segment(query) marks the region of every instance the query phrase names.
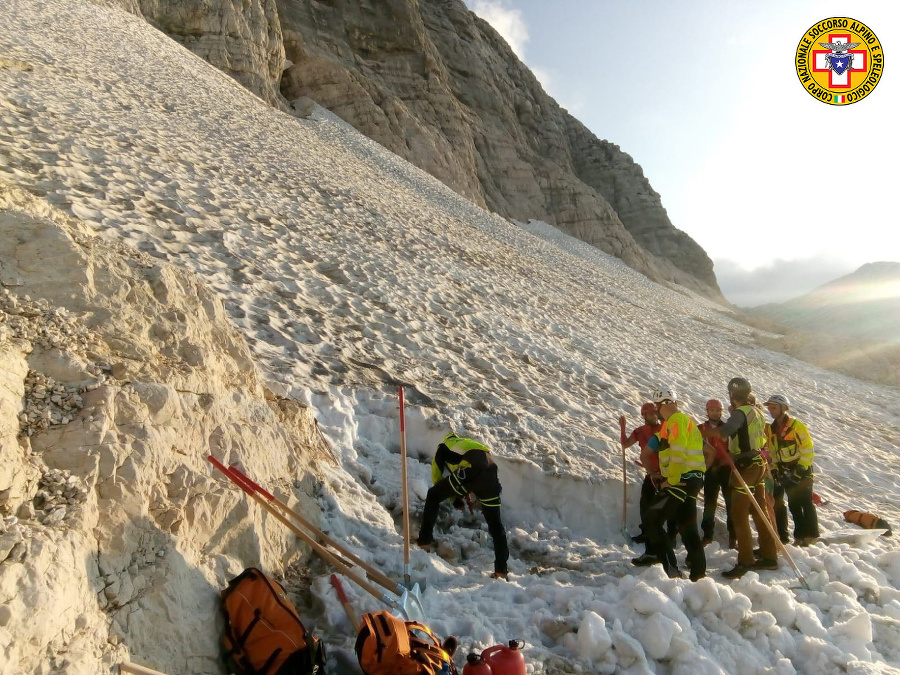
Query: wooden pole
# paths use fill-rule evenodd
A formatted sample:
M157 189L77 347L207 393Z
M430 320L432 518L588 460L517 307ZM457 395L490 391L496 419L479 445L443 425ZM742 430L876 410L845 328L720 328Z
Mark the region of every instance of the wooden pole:
M127 673L137 675L166 675L165 673L128 662L123 662L119 664L119 673L123 674Z
M351 627L354 633L358 632L360 625L360 621L345 592L342 584L337 575L333 573L330 577L330 581L336 592L340 602L351 624Z
M229 469L210 456L209 460L238 485L244 492L261 506L266 511L314 549L324 560L340 572L352 580L361 588L378 599L387 601L385 596L365 580L351 574L349 567L342 562L330 551L321 544L310 534L302 530L289 520L247 483L240 480L235 473L229 473Z
M784 545L778 536L765 511L759 504L755 497L755 493L751 492L729 454L728 459L733 473L736 477L742 488L749 496L752 504L757 513L761 518L780 551L785 557L803 586L808 590L811 589L801 573Z
M287 515L297 520L300 524L348 559L353 563L366 571L371 579L388 590L399 595L403 591L399 585L384 574L361 559L346 547L335 540L329 537L296 511L290 508L252 480L236 467L225 467L212 458L210 459L224 474L233 476L239 480L245 481L247 485L259 493L283 511ZM345 565L350 566L346 561L342 561ZM232 480L238 484L237 480Z

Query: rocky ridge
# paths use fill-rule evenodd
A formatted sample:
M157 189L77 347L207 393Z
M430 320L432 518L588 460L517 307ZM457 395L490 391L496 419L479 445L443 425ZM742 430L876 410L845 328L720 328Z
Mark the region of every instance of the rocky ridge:
M309 553L282 527L248 505L242 494L214 477L204 457L210 453L227 462L238 462L315 521L320 510L316 498L316 463L331 461L310 412L301 404L275 396L260 384L247 346L227 321L220 301L191 275L124 246L91 237L79 222L15 189L0 189L0 506L0 672L88 675L125 659L149 663L168 672L220 673L216 593L245 566L256 563L277 574L306 561Z
M365 134L481 206L516 221L543 220L620 258L655 281L678 283L724 304L710 259L696 242L672 225L658 195L633 159L614 144L600 139L556 103L492 27L467 9L461 0L389 0L377 3L325 3L314 0L271 0L163 3L153 0L104 0L141 16L275 106L304 117L314 101L332 111Z

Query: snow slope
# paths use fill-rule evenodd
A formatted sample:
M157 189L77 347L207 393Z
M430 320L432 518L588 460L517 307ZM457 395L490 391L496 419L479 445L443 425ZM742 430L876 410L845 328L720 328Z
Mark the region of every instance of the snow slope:
M735 554L716 543L707 549L712 577L695 583L665 579L660 568L634 569L628 560L639 551L621 542L621 460L615 419L624 411L637 426L636 408L659 383L676 388L686 412L700 416L705 399L722 395L731 376L746 375L760 393L786 392L816 439L820 490L838 506L819 510L823 530L841 530L840 507L868 509L896 522L900 513L895 469L900 431L899 391L856 381L754 346L754 330L732 320L726 311L685 290L655 285L617 260L538 222L520 226L478 209L322 110L302 121L277 112L146 24L128 15L74 0L5 0L0 37L0 185L16 185L74 214L103 236L192 269L223 297L234 323L244 331L271 388L314 406L322 428L343 460L321 495L331 530L394 575L400 570L397 384L407 386L412 508L419 513L428 485L430 456L439 438L451 428L491 444L500 462L504 511L512 551L510 583L487 580L493 554L481 518L445 512L438 530L453 560L413 551L415 574L428 578L425 606L436 632L458 634L464 650L522 637L534 672L810 673L887 671L900 664L900 551L890 539L855 548L845 543L790 550L813 590L800 590L788 566L723 585L714 573L734 563ZM322 602L320 625L341 661L353 639L324 571L314 588ZM630 525L635 527L638 469L630 466ZM365 610L379 605L353 588L347 588Z

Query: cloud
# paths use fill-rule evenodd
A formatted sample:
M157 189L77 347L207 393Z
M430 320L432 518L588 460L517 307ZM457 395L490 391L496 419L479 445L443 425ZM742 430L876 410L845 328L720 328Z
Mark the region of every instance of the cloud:
M740 264L728 259L715 259L714 270L722 292L729 301L738 306L749 307L772 302L782 302L805 294L817 287L854 271L858 266L847 261L831 257L824 256L804 259L777 259L767 265L749 269L742 268Z
M529 34L526 22L520 10L511 8L505 0L465 0L466 4L470 10L489 23L507 42L518 57L524 62L526 45L529 40Z

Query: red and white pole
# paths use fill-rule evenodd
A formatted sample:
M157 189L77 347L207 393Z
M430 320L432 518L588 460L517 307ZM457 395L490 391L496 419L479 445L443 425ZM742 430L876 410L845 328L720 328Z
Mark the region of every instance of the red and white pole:
M406 588L411 588L410 564L410 533L408 499L407 464L406 458L407 454L405 428L405 412L403 387L399 385L399 409L400 431L401 476L403 507L404 562L404 579Z

